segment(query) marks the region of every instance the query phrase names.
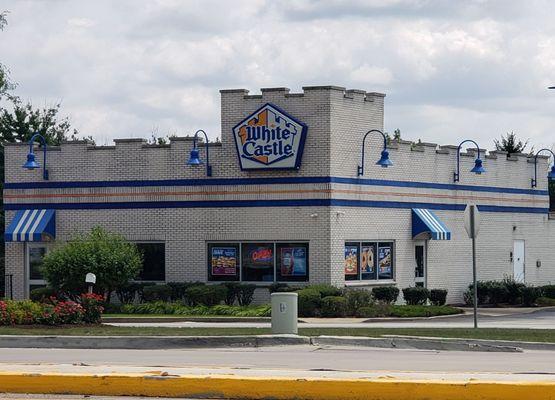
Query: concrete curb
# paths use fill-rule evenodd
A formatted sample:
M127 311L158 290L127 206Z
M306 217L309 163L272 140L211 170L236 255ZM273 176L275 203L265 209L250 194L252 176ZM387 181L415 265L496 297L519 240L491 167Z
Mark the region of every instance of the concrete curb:
M271 322L271 317L189 317L170 316L166 317L102 317L102 323L160 323L183 322L201 322L210 323L231 322L229 323L241 322L254 323Z
M455 398L461 400L520 400L525 399L546 400L555 398L555 382L505 381L481 381L470 379L456 381L385 379L349 379L270 377L245 377L225 375L211 375L189 376L177 375L169 376L141 374L117 374L95 375L59 374L35 374L0 372L0 392L41 394L71 394L105 396L138 396L204 398L260 400L269 398L281 400L299 398L301 393L304 400L396 400L400 399L413 400L442 400Z
M372 338L370 337L322 336L313 337L292 335L197 336L27 336L1 335L0 340L0 348L56 348L79 349L168 349L191 348L246 347L257 347L295 345L334 346L354 346L380 348L415 349L453 351L510 352L522 352L522 348L534 350L550 350L555 351L555 343L516 342L485 340L422 337L389 336Z
M166 349L189 348L236 347L255 347L289 345L310 345L310 337L291 335L269 335L247 336L23 336L1 335L0 340L0 348L56 348L79 349Z
M313 337L311 341L313 345L324 346L353 346L383 348L412 349L447 351L468 351L491 352L522 352L522 349L517 345L520 343L504 344L491 343L493 341L486 341L482 342L473 340L457 339L406 337L382 337L378 338L358 337L317 336L319 337Z

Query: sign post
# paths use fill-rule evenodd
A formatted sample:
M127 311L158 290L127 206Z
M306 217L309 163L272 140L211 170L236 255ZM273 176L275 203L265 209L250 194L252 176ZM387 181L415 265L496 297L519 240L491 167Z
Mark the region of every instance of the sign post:
M472 204L468 204L465 210L464 218L465 224L465 228L468 234L472 241L472 257L473 279L473 310L474 328L478 328L477 321L477 305L478 301L477 288L477 279L476 256L476 238L478 234L479 230L480 220L480 215L477 206Z

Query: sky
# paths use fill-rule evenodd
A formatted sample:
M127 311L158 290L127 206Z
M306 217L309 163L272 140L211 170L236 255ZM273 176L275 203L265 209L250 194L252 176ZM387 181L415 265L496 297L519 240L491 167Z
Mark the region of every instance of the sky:
M212 139L220 135L219 89L244 88L257 95L261 87L287 87L298 93L304 85L333 85L385 93L385 131L401 130L402 139L454 145L467 138L475 139L482 148L493 148L493 140L512 130L537 149L555 145L555 91L546 88L555 84L555 3L550 0L503 1L347 0L312 1L308 0L151 0L86 1L82 0L1 0L0 10L8 10L8 25L0 34L0 61L10 69L12 79L18 83L16 94L38 106L62 102L62 111L83 136L92 136L98 144L110 144L113 138L177 135L183 136L204 128Z

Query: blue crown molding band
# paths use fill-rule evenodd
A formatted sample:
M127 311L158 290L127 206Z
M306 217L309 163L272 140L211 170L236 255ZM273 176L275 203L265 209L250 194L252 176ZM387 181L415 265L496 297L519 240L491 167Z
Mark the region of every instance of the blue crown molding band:
M97 181L74 181L56 182L50 181L38 182L4 183L4 189L50 189L73 188L120 187L191 186L249 185L295 184L331 183L374 186L405 187L414 188L468 191L480 192L503 193L548 196L548 190L541 190L464 185L423 182L402 181L321 176L314 177L284 177L262 178L232 178L155 180Z
M336 206L374 208L392 208L401 209L424 208L436 210L457 211L464 211L466 204L446 204L430 203L383 201L369 201L338 199L293 199L289 200L250 200L192 201L131 202L107 202L69 203L13 203L4 205L5 210L40 209L64 209L68 210L91 209L149 209L172 208L231 208L254 207L323 207ZM488 212L524 213L545 214L549 212L549 208L478 205L479 211Z

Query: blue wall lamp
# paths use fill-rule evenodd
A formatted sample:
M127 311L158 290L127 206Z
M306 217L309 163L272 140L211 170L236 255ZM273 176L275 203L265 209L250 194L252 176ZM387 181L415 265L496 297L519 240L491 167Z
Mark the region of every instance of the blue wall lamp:
M206 142L205 146L206 152L206 175L211 178L212 174L212 167L209 162L209 151L208 136L204 130L198 130L195 134L193 140L193 149L191 150L190 157L188 161L188 165L197 166L202 164L204 162L200 158L199 150L197 146L198 137L199 133L205 134Z
M551 169L551 171L547 174L548 179L555 179L555 154L552 150L545 148L540 150L539 150L536 154L534 158L534 178L531 179L531 185L534 189L537 185L537 158L540 153L544 151L546 151L550 152L554 159L554 164Z
M476 146L477 150L477 157L475 160L475 166L469 171L479 175L479 174L483 173L487 171L483 168L482 161L480 158L480 149L478 145L475 141L467 139L461 142L459 146L457 152L457 170L454 174L454 182L458 182L460 178L460 156L461 148L464 143L471 142Z
M47 144L45 139L40 133L35 133L31 138L29 142L29 152L27 156L27 160L23 167L24 168L32 170L35 169L40 168L40 166L35 160L35 155L33 151L33 145L36 138L39 138L43 146L43 151L44 155L43 162L43 179L48 181L49 177L48 170L46 169L47 161Z
M381 157L376 163L376 165L379 165L385 168L394 165L389 158L389 153L387 150L387 137L382 131L375 129L369 131L365 134L363 138L362 149L361 164L357 168L357 176L362 176L364 173L365 144L366 137L371 133L376 132L381 134L383 138L384 142L383 149L381 153Z

